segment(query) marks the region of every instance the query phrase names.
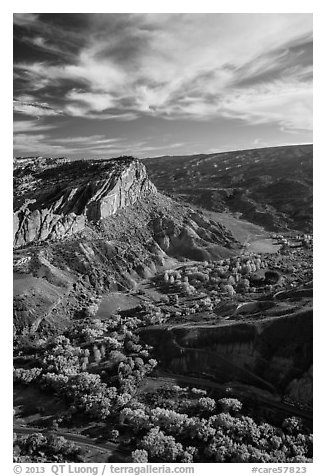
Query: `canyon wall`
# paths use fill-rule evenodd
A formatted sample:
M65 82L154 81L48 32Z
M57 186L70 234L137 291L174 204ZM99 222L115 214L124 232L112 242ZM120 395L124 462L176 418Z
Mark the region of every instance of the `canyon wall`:
M307 309L277 318L269 318L246 323L236 322L230 324L211 326L178 326L162 329L152 329L144 330L141 334L145 341L153 345L165 368L178 374L202 376L206 375L219 382L225 382L237 381L259 387L268 390L275 390L281 393L285 392L294 395L299 393L298 387L304 378L305 386L304 399L308 401L312 400L312 386L309 379L311 375L312 357L312 309Z

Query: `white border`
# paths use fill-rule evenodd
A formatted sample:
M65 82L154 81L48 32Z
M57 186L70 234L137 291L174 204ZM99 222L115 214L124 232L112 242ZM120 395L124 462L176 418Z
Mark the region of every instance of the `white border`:
M12 325L12 265L11 260L12 178L12 16L14 12L74 13L113 12L196 13L314 13L314 198L315 278L314 371L315 383L314 387L315 439L314 463L309 465L307 474L321 475L325 473L322 466L324 454L325 432L324 422L325 416L324 394L325 390L324 352L326 333L322 299L326 284L325 275L323 239L326 235L324 225L326 221L325 210L326 204L324 186L325 176L325 132L326 126L325 99L326 79L324 74L326 37L324 39L326 27L325 8L321 1L300 1L276 0L272 2L238 1L215 2L202 0L196 2L169 0L163 2L131 1L112 2L93 0L87 3L58 0L54 2L34 1L14 1L1 8L1 58L2 62L1 77L2 146L1 150L3 171L0 192L2 233L1 234L1 288L2 302L1 323L2 329L1 362L4 363L2 370L1 413L1 438L2 460L5 465L2 474L12 474L12 441L11 437L12 419L12 362L11 347ZM251 474L249 464L198 464L195 475L208 474ZM286 466L277 464L269 466Z

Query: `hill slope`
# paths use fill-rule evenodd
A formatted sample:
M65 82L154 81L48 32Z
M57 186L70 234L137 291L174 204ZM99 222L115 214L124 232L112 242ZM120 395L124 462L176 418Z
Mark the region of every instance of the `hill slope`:
M150 177L159 190L180 198L189 203L214 211L220 212L229 211L235 213L241 213L243 218L249 221L265 227L270 230L289 229L304 231L312 231L312 190L313 152L312 145L299 145L209 154L202 154L190 156L167 156L155 158L149 158L144 160Z
M63 160L51 161L42 159L33 161L17 161L14 171L14 265L15 323L18 330L31 326L35 332L40 325L65 326L70 318L84 312L94 301L97 295L109 290L127 290L134 287L138 280L155 273L158 268L167 266L175 259L185 259L208 260L231 255L237 244L230 233L221 225L159 193L149 179L143 163L129 157L119 159L70 162Z

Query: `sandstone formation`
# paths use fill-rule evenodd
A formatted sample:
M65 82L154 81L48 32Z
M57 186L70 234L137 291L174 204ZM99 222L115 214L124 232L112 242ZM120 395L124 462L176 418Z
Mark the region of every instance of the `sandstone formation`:
M162 361L165 368L173 371L178 374L202 376L203 374L212 375L220 382L236 381L250 384L269 391L276 391L298 397L298 400L310 400L312 395L312 380L311 376L312 354L312 308L307 305L306 309L287 314L281 318L275 317L249 322L235 322L217 326L213 325L180 326L176 325L169 328L149 328L142 331L142 337L156 349L157 357Z
M86 312L95 296L108 291L127 291L134 288L139 280L154 275L160 267L168 266L173 260L183 258L207 260L233 255L238 244L224 227L159 193L148 177L144 165L130 156L116 159L75 161L38 159L16 160L14 171L14 304L16 328L20 330L30 326L35 332L40 326L55 327L66 326L70 319Z
M74 162L58 161L50 165L41 160L22 162L16 161L15 168L15 187L17 195L14 211L14 246L19 247L35 242L63 238L83 230L88 221L95 222L114 214L120 209L129 206L147 194L156 192L155 186L149 181L144 165L138 161L128 158L116 160L94 161L90 163L83 161ZM27 190L23 187L27 175L29 180ZM73 180L67 180L70 176Z

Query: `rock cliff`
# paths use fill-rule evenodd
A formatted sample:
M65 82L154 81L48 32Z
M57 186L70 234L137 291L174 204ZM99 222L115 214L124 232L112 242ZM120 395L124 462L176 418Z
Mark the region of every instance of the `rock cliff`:
M308 308L288 314L280 318L276 317L263 319L255 321L227 323L223 325L170 326L169 328L150 327L141 331L143 339L154 347L158 358L162 362L163 367L178 374L200 376L209 374L220 382L227 382L236 381L252 385L269 391L273 389L283 394L287 394L300 400L310 401L312 397L312 380L311 376L312 356L312 308Z
M21 247L33 242L39 242L48 239L60 239L78 232L84 229L87 222L95 222L113 215L119 210L131 205L141 198L157 190L148 178L144 165L140 162L131 158L122 158L118 160L84 161L68 162L64 159L50 163L41 158L34 161L16 161L14 171L14 188L15 192L14 215L14 247Z

